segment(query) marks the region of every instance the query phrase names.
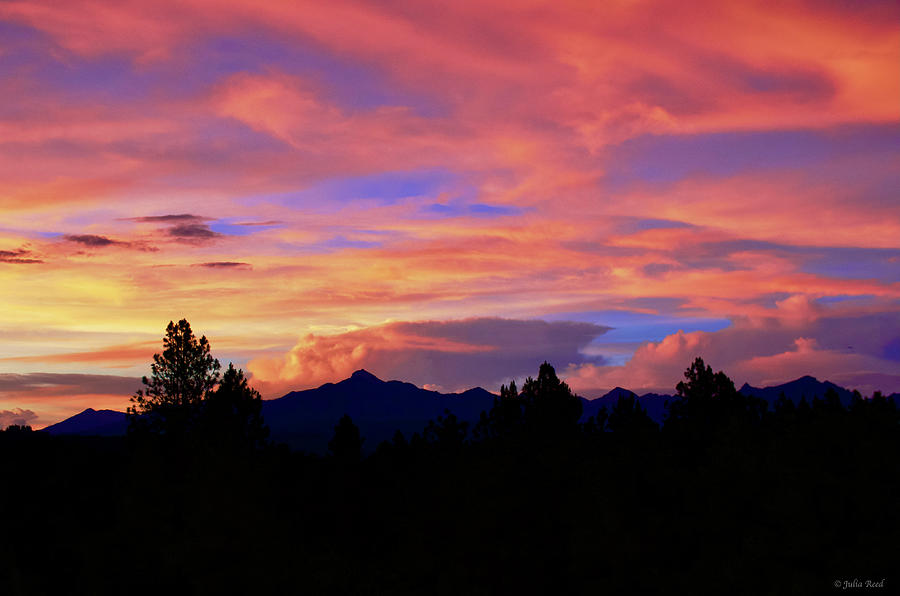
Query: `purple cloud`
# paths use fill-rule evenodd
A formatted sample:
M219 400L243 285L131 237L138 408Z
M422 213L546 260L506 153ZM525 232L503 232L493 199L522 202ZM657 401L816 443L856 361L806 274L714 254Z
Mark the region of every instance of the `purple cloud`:
M11 425L18 425L22 426L31 424L34 420L38 418L37 414L31 410L19 408L15 408L14 410L0 410L0 429L4 429Z
M133 221L143 223L185 224L196 223L201 223L209 220L209 218L191 214L169 214L158 216L147 216L127 218L128 221Z
M193 265L196 266L210 268L233 269L249 269L253 267L249 263L243 262L219 261L221 262L212 262L200 263Z
M166 230L167 235L175 238L179 241L191 243L200 243L214 239L222 236L222 235L210 229L207 224L192 223L190 224L180 224L172 226Z
M45 262L41 259L33 258L31 251L21 248L13 250L0 250L0 262L6 263L23 264L40 264Z

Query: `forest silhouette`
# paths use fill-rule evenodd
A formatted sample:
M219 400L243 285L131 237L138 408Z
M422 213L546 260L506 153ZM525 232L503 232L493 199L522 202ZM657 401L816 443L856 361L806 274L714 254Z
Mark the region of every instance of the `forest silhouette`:
M651 419L634 395L622 394L614 406L582 420L582 402L546 361L519 389L514 382L501 387L492 407L471 424L448 411L409 436L399 431L370 451L350 415L338 419L325 456L299 452L269 440L258 394L231 364L222 375L205 337L197 338L186 320L169 323L163 345L129 410L126 437L53 436L14 425L0 433L0 449L6 481L0 499L5 520L0 548L0 594L620 594L643 593L728 594L814 594L841 590L835 582L855 579L892 582L900 523L896 500L900 494L900 416L894 401L878 394L843 405L833 391L797 404L784 397L773 404L739 392L724 372L716 372L699 357L688 366L661 425Z

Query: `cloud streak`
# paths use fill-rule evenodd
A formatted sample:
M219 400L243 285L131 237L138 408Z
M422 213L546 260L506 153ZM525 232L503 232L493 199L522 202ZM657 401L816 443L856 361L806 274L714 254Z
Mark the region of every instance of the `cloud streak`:
M41 264L45 262L42 259L34 258L31 251L20 248L21 249L9 250L0 250L0 263L25 264Z
M214 262L198 263L195 266L213 269L251 269L252 267L249 263L229 261L218 261Z

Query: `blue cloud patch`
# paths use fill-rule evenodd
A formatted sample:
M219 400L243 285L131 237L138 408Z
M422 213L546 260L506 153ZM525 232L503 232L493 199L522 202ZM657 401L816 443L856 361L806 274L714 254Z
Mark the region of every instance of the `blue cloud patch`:
M330 179L323 181L297 192L258 198L290 206L301 207L313 206L328 209L328 205L333 204L338 208L352 200L373 200L384 205L395 204L403 200L417 197L436 196L453 189L457 184L457 176L451 172L441 169L428 169L415 171L386 172L362 176Z
M876 297L870 294L865 295L839 295L825 296L818 299L817 302L824 304L831 304L852 301L858 301L867 302Z
M494 205L481 203L467 204L463 202L452 202L448 203L433 203L425 206L421 209L421 213L426 216L451 217L480 217L485 218L517 215L523 213L524 209L518 207L505 205Z
M812 246L797 246L747 239L702 244L684 251L676 252L674 256L684 264L691 267L699 267L705 264L717 264L724 267L729 266L728 255L738 252L751 252L772 253L792 260L801 272L844 279L875 279L880 281L893 282L900 280L900 250L875 248Z
M808 254L800 267L800 271L826 276L847 279L874 279L887 282L895 282L900 281L900 250L892 249L850 248L841 247L837 248L821 248Z
M884 347L882 355L885 358L892 361L900 362L900 336L888 342Z
M674 220L653 218L619 217L614 219L615 225L615 232L622 234L632 234L644 231L656 229L679 229L696 227L690 223Z
M209 224L209 228L214 232L225 235L238 236L246 236L272 229L278 228L283 226L282 222L270 221L255 221L250 218L223 218Z
M195 44L192 54L203 58L203 77L210 79L205 84L211 84L222 77L241 72L260 74L275 70L309 80L335 104L348 111L367 110L382 106L403 106L422 116L437 116L447 114L448 108L431 97L412 93L393 84L387 74L370 64L361 64L327 51L323 47L294 37L289 40L281 40L264 30L248 30L245 35L202 39ZM191 69L192 76L197 69Z
M346 249L357 249L378 248L383 246L383 242L375 240L368 240L348 238L343 235L336 235L321 241L306 244L292 243L280 243L276 245L278 249L287 252L297 254L327 254L336 252Z
M891 124L850 126L828 131L785 131L735 132L692 135L647 135L629 140L611 149L605 183L613 189L648 183L667 184L700 174L727 177L744 171L775 170L809 167L832 159L894 154L898 152L897 139L900 134L900 126ZM768 84L761 80L759 84Z
M676 333L680 330L687 332L699 331L712 332L718 331L730 326L732 322L728 319L678 316L673 314L653 314L622 310L603 310L578 312L560 313L545 318L549 320L566 320L588 322L605 325L613 328L596 341L600 343L639 343L647 341L660 341L669 335Z

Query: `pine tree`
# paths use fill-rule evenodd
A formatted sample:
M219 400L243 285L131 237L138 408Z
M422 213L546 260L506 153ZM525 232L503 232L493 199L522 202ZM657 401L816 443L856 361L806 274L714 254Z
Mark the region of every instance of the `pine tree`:
M264 443L269 431L261 416L262 401L259 393L250 386L242 371L230 363L215 391L211 392L205 401L202 413L203 430L220 445L259 447Z
M163 342L163 354L155 354L151 366L151 376L141 378L145 388L137 391L131 399L132 404L127 410L130 423L129 428L131 432L144 431L171 436L184 434L194 427L201 414L203 401L209 397L219 379L220 363L210 355L210 346L205 336L197 340L187 320L183 319L176 323L170 321Z
M334 428L334 436L328 444L329 452L338 459L347 462L352 462L360 460L362 451L362 445L364 441L360 435L359 428L353 423L352 419L349 415L345 414Z

